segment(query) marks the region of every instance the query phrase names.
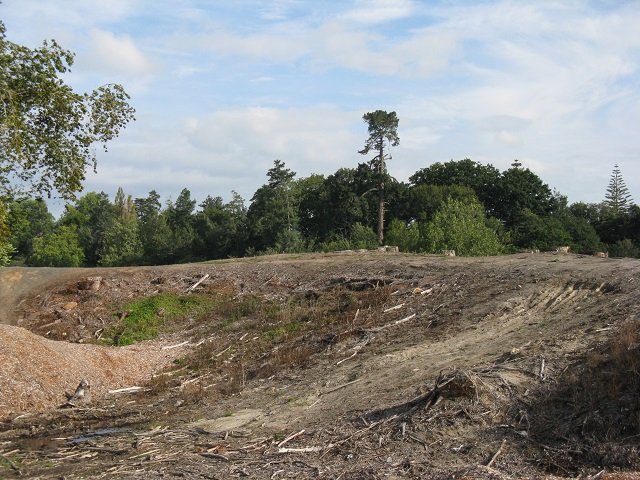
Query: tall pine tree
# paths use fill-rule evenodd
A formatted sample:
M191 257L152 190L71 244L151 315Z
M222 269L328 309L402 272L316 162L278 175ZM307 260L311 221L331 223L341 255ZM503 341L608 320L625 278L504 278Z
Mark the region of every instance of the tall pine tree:
M604 204L611 209L611 213L615 216L617 216L629 213L629 209L633 203L630 193L622 177L618 164L615 164L607 190Z

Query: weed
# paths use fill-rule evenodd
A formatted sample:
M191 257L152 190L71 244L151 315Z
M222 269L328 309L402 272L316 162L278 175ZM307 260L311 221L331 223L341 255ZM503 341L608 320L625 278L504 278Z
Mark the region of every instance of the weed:
M168 322L189 316L201 316L212 308L213 302L210 298L194 295L181 295L169 293L165 293L135 300L123 306L122 310L126 313L118 324L105 331L105 338L110 339L114 345L128 345L138 341L151 339L156 337L163 326Z

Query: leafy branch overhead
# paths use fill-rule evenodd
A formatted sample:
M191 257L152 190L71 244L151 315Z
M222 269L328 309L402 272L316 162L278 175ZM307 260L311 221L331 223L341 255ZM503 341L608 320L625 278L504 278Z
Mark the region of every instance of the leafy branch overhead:
M64 198L73 198L75 193L81 190L87 167L96 168L95 144L101 145L104 149L134 117L135 110L128 103L130 97L121 85L115 84L104 85L89 93L76 93L61 77L69 72L74 60L74 53L64 49L54 40L34 50L6 40L4 25L0 21L0 195L23 192L52 195L56 192Z

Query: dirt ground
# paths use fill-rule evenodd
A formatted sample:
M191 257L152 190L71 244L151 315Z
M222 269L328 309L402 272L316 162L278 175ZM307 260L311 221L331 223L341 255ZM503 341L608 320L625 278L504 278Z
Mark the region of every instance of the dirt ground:
M484 258L457 258L373 252L276 256L162 267L98 269L0 268L0 478L343 478L456 478L463 479L568 478L633 479L640 468L640 261L557 254L524 254ZM134 299L169 292L187 294L229 299L240 308L258 300L279 313L258 318L265 308L233 313L233 321L219 311L203 318L186 318L164 328L159 338L126 347L104 346L102 336L126 316L123 305ZM91 384L89 400L65 403L82 378ZM298 314L308 315L304 321L289 321Z

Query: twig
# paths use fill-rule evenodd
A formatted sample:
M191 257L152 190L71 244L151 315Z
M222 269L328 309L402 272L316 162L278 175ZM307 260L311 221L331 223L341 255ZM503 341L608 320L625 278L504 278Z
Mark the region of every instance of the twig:
M492 465L501 453L503 449L506 444L506 439L503 439L503 440L499 448L493 456L489 462L486 466L490 469Z
M282 447L283 445L287 443L291 440L297 437L305 432L305 429L302 429L302 430L294 434L293 434L286 438L277 445L278 448Z
M135 393L144 390L144 387L138 386L132 386L134 387L129 387L113 390L108 391L108 394L132 393Z
M356 355L357 355L358 351L357 349L353 354L348 357L345 358L337 362L336 365L339 365L348 360L352 358Z
M356 380L346 383L334 388L327 391L321 393L320 395L325 395L333 392L353 384L358 382L362 380L363 379L356 379Z
M412 319L416 316L416 313L414 313L410 315L409 316L391 323L378 327L374 328L368 331L374 332L377 332L382 330L388 328L402 324Z
M206 458L209 458L218 460L229 461L229 458L223 455L209 452L201 452L200 455Z
M310 447L283 448L279 448L277 452L278 454L287 453L309 453L318 452L322 451L323 447L317 446L308 446ZM330 444L327 448L331 448L335 445Z
M395 306L388 308L383 311L383 313L385 313L398 309L402 308L405 304L406 303L402 303Z
M232 345L229 345L228 347L215 355L215 357L219 357L220 356L226 352L231 349Z
M191 292L196 288L204 281L210 277L210 276L208 273L203 276L203 277L190 287L187 289L187 293Z
M181 347L182 346L189 344L189 341L185 341L181 343L175 345L167 346L162 347L162 350L167 350Z

